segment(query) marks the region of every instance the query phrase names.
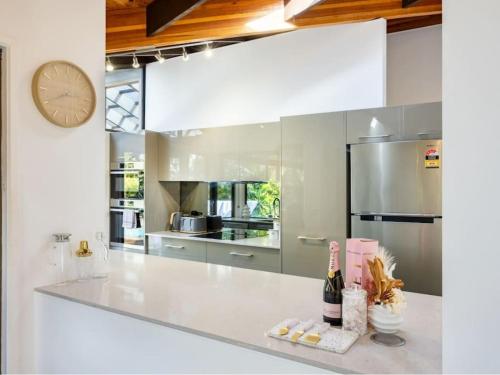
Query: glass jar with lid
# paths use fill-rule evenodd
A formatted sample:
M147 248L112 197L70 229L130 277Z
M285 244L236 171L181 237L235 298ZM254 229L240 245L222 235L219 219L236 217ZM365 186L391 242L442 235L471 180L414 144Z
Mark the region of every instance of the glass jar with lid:
M350 287L342 290L342 322L344 329L357 332L361 336L367 332L367 292L358 285L353 283Z

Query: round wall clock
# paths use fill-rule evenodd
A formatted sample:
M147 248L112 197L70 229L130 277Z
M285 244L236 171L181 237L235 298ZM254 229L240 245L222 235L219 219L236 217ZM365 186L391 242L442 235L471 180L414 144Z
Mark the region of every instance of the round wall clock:
M32 93L34 101L38 109L46 119L56 125L67 128L80 126L90 119L95 109L96 101L96 97L95 90L91 81L84 71L77 66L69 62L63 61L53 61L40 66L34 74L32 82Z

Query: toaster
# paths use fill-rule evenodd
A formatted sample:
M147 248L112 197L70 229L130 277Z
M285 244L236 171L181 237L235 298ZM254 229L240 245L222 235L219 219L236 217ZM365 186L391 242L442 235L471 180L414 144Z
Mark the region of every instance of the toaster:
M207 231L207 218L204 216L182 216L180 220L180 231L190 233L201 233Z

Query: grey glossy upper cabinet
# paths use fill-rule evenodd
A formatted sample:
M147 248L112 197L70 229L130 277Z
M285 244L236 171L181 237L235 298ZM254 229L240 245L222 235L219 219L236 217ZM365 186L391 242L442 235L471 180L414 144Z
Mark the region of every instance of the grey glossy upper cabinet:
M208 152L209 146L206 141L208 137L208 132L203 129L193 129L191 130L185 130L173 131L161 134L158 144L158 177L160 181L205 181L207 177Z
M402 107L386 107L382 108L366 109L347 112L347 144L390 141L399 139L401 126L403 119L403 114Z
M375 142L383 142L405 140L416 140L423 139L442 138L442 102L435 102L433 103L427 103L411 105L370 109L351 111L347 112L347 144L353 144Z
M263 181L272 180L279 181L280 174L281 132L279 123L258 124L175 131L162 134L159 144L159 180L164 181Z
M346 133L345 112L299 116L282 118L282 229L282 269L284 273L317 278L323 278L327 272L329 259L329 241L337 240L343 250L345 248L346 228Z
M137 162L144 162L145 158L145 136L142 134L136 134L121 132L112 132L110 135L110 163Z
M207 149L207 173L202 181L237 181L239 178L239 133L237 127L232 126L230 127L224 127L204 129L207 135L205 142L205 146Z
M404 106L403 109L403 120L402 139L410 140L423 139L442 139L442 102L435 102L433 103L428 103Z
M271 180L276 181L280 181L281 149L281 131L280 122L275 123L255 124L236 127L238 132L239 154L239 180L244 181L266 181Z

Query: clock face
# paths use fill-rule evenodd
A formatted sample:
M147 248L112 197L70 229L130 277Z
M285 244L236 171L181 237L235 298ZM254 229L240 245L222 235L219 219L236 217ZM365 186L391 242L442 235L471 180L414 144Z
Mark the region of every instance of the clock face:
M95 109L96 100L94 87L85 72L75 65L65 61L54 61L42 65L36 72L33 78L32 85L32 92L35 103L42 115L49 121L56 125L64 127L76 127L85 123L92 115Z

